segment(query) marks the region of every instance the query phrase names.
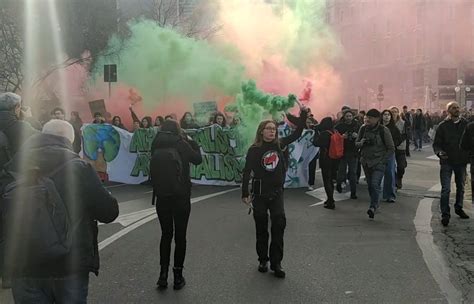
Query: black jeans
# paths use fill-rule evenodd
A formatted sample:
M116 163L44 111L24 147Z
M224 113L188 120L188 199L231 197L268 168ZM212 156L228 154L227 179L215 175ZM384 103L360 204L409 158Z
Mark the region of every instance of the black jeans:
M315 182L315 178L317 163L318 156L315 156L311 162L309 164L309 176L308 185L310 186L314 186Z
M334 195L334 180L336 179L337 175L337 171L338 161L325 157L320 160L320 165L322 176L324 188L328 199L328 201L334 202L333 193Z
M349 154L343 156L339 161L337 176L337 183L339 184L346 180L346 177L349 179L351 194L356 195L357 169L357 156L354 154ZM347 168L348 168L348 175L346 176Z
M405 168L407 167L406 152L405 150L397 150L395 151L396 165L396 186L399 187L401 186L403 177L405 173Z
M63 303L80 304L87 303L89 278L89 273L85 274L76 274L61 278L16 278L12 280L12 292L14 300L16 304L26 304L33 303L38 304Z
M253 201L253 212L256 228L256 248L258 256L258 261L263 262L270 261L271 265L276 265L280 264L283 257L284 239L283 241L284 232L286 225L286 218L284 209L283 192L284 191L280 190L272 197L266 196L256 196ZM268 226L268 211L270 212L271 226L271 237L270 250L268 253L268 243L269 239Z
M162 232L160 244L160 266L169 266L170 262L171 244L174 232L175 245L174 258L174 267L183 267L186 253L186 232L191 209L190 196L186 195L185 197L158 197L157 200L156 209Z

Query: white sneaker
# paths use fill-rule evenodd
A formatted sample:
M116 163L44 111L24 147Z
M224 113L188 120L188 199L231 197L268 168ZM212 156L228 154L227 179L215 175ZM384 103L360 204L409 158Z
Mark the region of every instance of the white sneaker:
M308 191L313 191L314 190L313 186L309 185L311 186L308 186Z

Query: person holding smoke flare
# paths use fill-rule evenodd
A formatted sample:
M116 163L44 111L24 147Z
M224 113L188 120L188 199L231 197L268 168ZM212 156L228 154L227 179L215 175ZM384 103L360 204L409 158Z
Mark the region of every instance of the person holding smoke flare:
M286 224L283 197L283 190L288 160L288 145L299 138L306 125L307 109L301 108L299 119L287 113L288 120L297 126L296 131L284 138L278 138L277 122L270 120L265 120L260 123L257 130L254 144L249 149L247 153L245 167L243 171L242 194L242 201L253 209L256 228L256 245L259 263L258 271L263 273L268 271L268 261L270 261L270 268L274 271L275 277L285 278L285 273L281 265L283 254L283 237ZM268 211L269 209L272 226L271 235L270 252L268 246L269 237L268 228ZM253 174L251 192L249 192L249 184L251 173Z

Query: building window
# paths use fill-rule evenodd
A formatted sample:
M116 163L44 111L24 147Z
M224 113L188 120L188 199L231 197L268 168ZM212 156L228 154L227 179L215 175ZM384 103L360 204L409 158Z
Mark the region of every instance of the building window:
M439 68L438 73L438 85L456 85L457 83L457 69L455 68Z

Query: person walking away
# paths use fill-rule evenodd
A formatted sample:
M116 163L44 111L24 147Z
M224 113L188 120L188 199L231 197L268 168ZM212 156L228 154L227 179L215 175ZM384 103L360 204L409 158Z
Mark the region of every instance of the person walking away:
M415 142L415 146L414 151L421 151L423 142L423 135L425 131L426 127L426 121L421 109L417 109L413 121L413 126Z
M380 124L380 112L376 109L372 109L367 112L366 116L367 118L366 123L360 130L356 142L356 146L360 148L362 166L363 166L367 181L370 198L370 204L367 213L370 219L373 219L376 211L379 206L381 191L381 183L384 175L385 169L388 159L395 149L391 134L387 128Z
M45 124L41 134L31 136L5 168L9 176L17 176L3 190L1 204L6 230L6 263L12 276L12 292L15 303L87 303L89 276L90 271L98 276L99 266L98 235L98 222L109 223L115 220L119 213L117 200L105 189L92 166L73 152L74 130L71 124L66 121L54 119ZM34 198L35 208L30 207ZM55 208L47 208L51 204Z
M397 189L402 189L403 185L403 177L407 166L406 153L406 149L407 131L405 122L400 116L398 107L392 107L390 110L392 113L394 120L396 126L400 132L402 142L395 148L396 170L396 180L395 184Z
M449 226L450 216L450 209L449 202L451 190L451 180L453 172L456 186L456 197L454 206L455 212L461 219L468 219L469 217L463 210L464 189L466 173L466 167L469 160L469 153L460 147L462 135L467 126L467 122L464 118L460 117L460 108L458 102L451 102L447 104L447 118L440 123L437 129L433 145L434 153L440 158L440 170L441 192L440 204L441 214L441 222L444 227ZM465 147L467 148L466 142Z
M297 140L301 135L305 127L307 116L307 111L304 107L300 112L300 117L295 121L288 118L292 123L296 122L297 129L291 134L284 138L278 138L277 122L270 120L264 120L258 126L254 143L247 152L242 182L242 202L254 209L253 213L256 229L256 246L259 262L258 271L263 273L268 271L268 260L271 268L277 278L284 278L286 274L281 265L283 257L283 239L286 222L283 197L283 187L285 180L288 158L288 145ZM268 231L268 211L270 212L271 224L271 236L270 251L268 251L269 236ZM249 184L251 173L253 173L251 193L249 189Z
M394 203L396 199L396 187L395 183L396 179L396 164L395 151L388 156L384 177L383 194L382 196L384 201L391 203ZM399 130L396 126L394 121L393 116L390 110L384 110L382 113L382 124L389 129L392 139L394 143L395 147L398 147L402 141L402 138Z
M350 110L345 110L341 121L335 127L336 131L343 135L344 139L344 156L339 160L339 164L337 172L337 182L336 189L340 194L342 191L342 182L346 180L346 172L348 172L349 182L351 194L351 199L357 199L356 191L357 177L357 149L355 145L360 125L354 118L353 112Z
M158 288L166 288L170 261L171 245L174 230L175 247L173 272L174 276L174 289L178 290L183 288L186 284L183 271L186 249L186 232L191 209L190 195L191 197L190 163L197 165L203 162L199 146L190 138L185 136L177 121L170 119L163 122L159 131L153 141L151 151L150 171L153 188L153 204L157 200L156 209L162 233L160 244L160 274L157 282Z

